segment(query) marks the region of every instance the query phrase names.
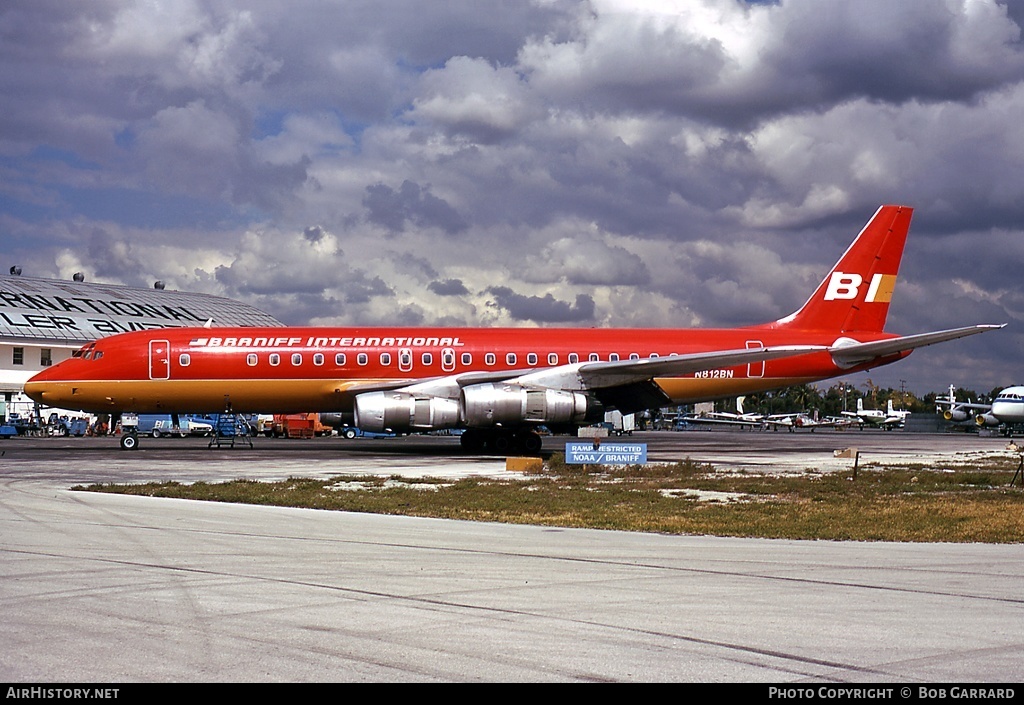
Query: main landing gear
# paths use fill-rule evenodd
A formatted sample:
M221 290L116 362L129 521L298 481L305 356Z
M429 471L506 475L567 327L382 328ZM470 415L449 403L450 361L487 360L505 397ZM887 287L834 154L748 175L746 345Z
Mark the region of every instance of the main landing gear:
M124 450L136 450L138 447L139 441L137 433L133 432L125 432L120 439L120 447Z
M501 429L466 429L461 436L462 449L470 453L486 453L500 455L512 455L516 454L539 455L542 445L542 437L532 430L524 429L515 430Z

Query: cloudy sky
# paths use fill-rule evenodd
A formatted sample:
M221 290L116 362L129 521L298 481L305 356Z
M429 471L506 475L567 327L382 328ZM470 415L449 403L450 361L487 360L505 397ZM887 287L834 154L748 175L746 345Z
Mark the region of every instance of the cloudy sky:
M6 0L0 7L0 252L27 275L67 278L79 270L95 281L213 293L247 301L291 324L350 324L676 327L745 325L776 319L798 308L881 203L904 203L916 211L887 330L907 334L980 323L1010 323L1001 331L918 351L909 360L850 379L924 393L954 384L980 390L1023 381L1024 295L1020 273L1024 254L1024 3L992 0L791 0L751 3L733 0L252 0Z

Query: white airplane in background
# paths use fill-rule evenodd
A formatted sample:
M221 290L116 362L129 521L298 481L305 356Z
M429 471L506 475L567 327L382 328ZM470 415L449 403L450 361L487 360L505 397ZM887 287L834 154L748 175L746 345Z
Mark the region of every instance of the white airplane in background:
M786 428L791 432L801 429L814 430L815 428L844 426L849 425L850 421L833 419L821 420L805 412L801 412L767 415L745 412L743 408L744 397L738 397L736 401L737 412L705 412L698 415L692 415L682 418L688 423L707 425L719 425L749 427L778 430L780 428Z
M863 424L867 424L881 428L890 429L902 425L912 412L904 410L896 410L891 399L888 400L886 411L863 408L863 399L857 399L857 412L843 411L843 415L853 418Z
M993 427L1004 425L1008 428L1018 424L1024 424L1024 386L1012 386L1005 388L998 393L995 400L990 404L967 402L956 402L954 398L954 389L951 384L949 400L940 400L939 404L949 404L950 408L943 413L944 419L955 422L964 422L973 418L975 424L980 427Z
M849 419L836 419L830 418L823 420L803 412L798 413L774 415L766 418L764 424L776 430L780 428L785 428L791 432L803 429L813 431L818 428L835 428L849 426L853 421Z
M688 423L704 425L727 425L749 427L763 427L766 416L760 414L745 412L743 408L745 396L740 396L736 398L736 412L703 412L699 414L683 416L682 420Z

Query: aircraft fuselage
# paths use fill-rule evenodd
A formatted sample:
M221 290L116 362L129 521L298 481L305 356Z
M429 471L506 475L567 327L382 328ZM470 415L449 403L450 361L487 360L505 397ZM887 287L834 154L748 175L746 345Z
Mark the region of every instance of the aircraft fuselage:
M471 373L510 373L584 362L658 358L725 349L752 349L781 345L831 345L835 334L770 330L765 328L684 330L642 329L415 329L241 328L181 328L134 332L107 338L87 346L57 368L39 374L26 385L27 393L38 393L45 404L95 413L126 411L139 413L178 412L266 412L351 411L353 397L361 391ZM817 352L799 356L698 371L684 376L656 377L654 381L671 403L688 403L747 394L820 380L858 370L836 366L827 352ZM862 342L892 337L883 333L864 336Z

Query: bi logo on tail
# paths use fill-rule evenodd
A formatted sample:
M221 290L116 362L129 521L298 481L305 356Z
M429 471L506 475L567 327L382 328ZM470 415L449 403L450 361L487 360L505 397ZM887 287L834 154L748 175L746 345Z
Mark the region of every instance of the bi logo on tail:
M827 301L840 300L852 300L857 298L863 279L861 275L854 273L845 273L841 271L834 271L831 275L823 299ZM891 300L897 276L877 273L871 279L865 300L866 302L889 303Z

